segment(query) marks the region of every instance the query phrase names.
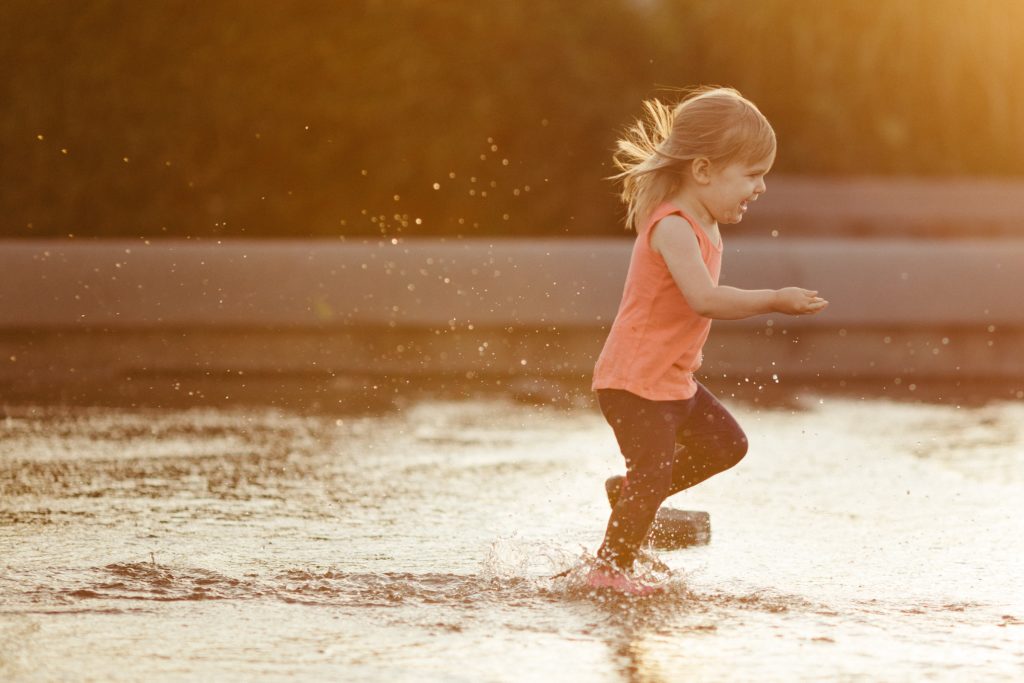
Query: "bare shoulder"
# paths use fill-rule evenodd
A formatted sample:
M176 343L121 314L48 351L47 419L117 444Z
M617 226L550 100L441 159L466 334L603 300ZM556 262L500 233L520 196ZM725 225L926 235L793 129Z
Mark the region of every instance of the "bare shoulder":
M699 246L690 224L681 216L673 214L660 219L651 229L650 244L653 250L660 254L685 252L695 249L699 251Z

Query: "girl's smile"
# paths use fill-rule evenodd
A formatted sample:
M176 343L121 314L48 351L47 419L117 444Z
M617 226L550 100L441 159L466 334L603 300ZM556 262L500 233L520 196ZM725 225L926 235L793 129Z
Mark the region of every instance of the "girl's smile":
M774 159L773 155L758 161L711 162L705 158L694 161L691 170L692 175L674 200L678 205L686 207L697 220L712 234L717 233L717 224L735 224L741 222L751 203L766 191L765 176L770 170Z
M765 176L769 171L774 159L769 158L752 163L748 162L733 162L725 165L711 168L706 184L702 188L702 203L716 222L728 224L740 223L750 204L766 191Z

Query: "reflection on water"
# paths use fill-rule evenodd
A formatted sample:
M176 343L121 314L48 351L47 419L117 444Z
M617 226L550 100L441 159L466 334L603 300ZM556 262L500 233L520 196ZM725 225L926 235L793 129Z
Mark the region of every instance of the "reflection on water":
M589 592L581 581L606 520L603 479L621 468L610 431L594 410L527 406L502 400L426 401L387 414L354 416L305 415L270 409L142 410L7 408L0 448L0 678L13 681L76 678L85 670L99 680L252 679L673 681L678 680L1020 680L1024 666L1024 409L1013 402L964 407L812 398L785 408L733 405L752 440L751 454L740 466L671 501L676 506L710 511L714 533L711 545L661 554L671 571L656 575L665 593L642 601Z

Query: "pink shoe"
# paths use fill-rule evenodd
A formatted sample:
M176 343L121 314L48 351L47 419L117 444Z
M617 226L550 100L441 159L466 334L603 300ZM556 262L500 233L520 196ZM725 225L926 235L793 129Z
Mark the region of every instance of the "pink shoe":
M661 588L645 584L635 578L631 578L620 570L606 566L599 566L592 569L587 578L587 586L594 589L610 589L623 594L638 597L645 597L660 592Z

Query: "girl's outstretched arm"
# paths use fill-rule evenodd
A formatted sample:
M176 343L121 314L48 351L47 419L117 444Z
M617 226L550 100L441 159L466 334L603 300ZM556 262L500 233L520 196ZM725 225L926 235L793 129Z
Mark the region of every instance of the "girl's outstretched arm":
M780 289L747 290L714 284L702 260L699 245L691 227L685 219L677 216L668 216L655 225L650 240L651 247L663 257L678 287L693 310L703 317L727 320L745 318L768 313L783 313L793 315L814 314L824 309L829 304L814 291L795 287Z

